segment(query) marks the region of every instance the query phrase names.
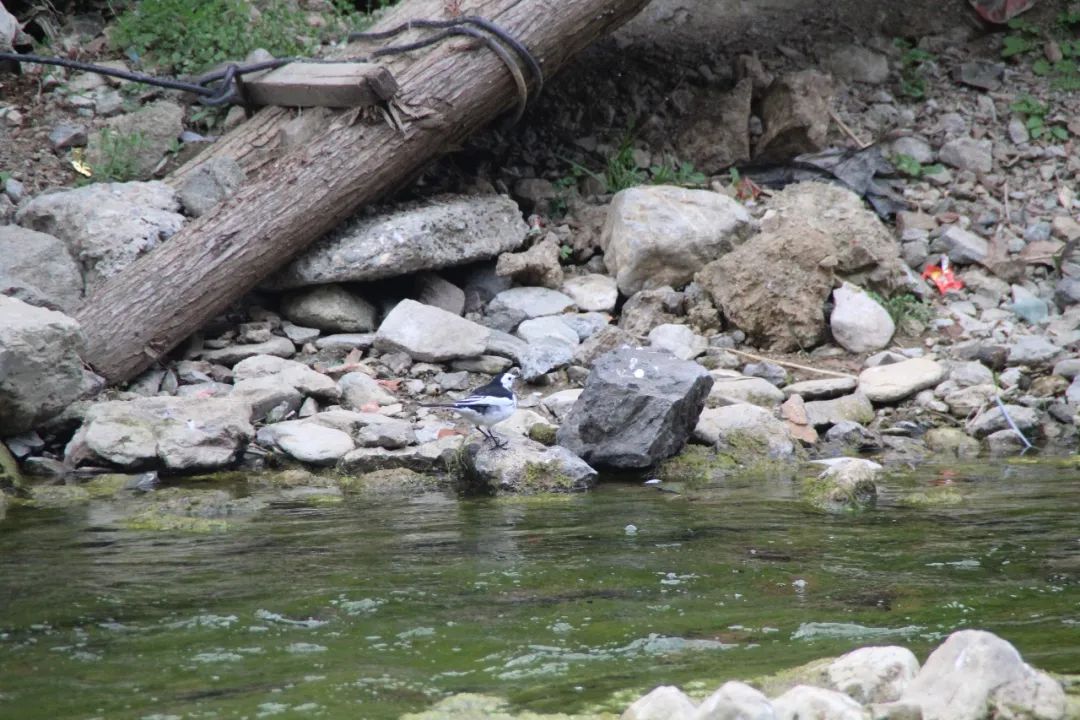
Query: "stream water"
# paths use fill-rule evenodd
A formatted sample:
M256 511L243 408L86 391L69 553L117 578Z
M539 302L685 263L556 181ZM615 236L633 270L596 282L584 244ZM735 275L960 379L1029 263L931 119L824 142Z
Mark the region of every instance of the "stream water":
M965 468L928 466L888 480L875 510L833 516L806 509L788 479L746 478L675 494L640 485L609 483L588 494L560 497L463 499L441 491L402 496L350 496L337 506L278 504L249 525L215 535L120 531L90 505L66 510L12 509L0 526L0 717L21 720L75 718L391 718L425 708L452 692L481 692L507 697L516 708L542 712L620 711L637 694L663 682L706 693L727 679L751 677L869 644L905 644L921 657L950 632L964 627L988 628L1015 644L1029 663L1046 670L1080 673L1080 464L1043 462ZM945 487L954 504L907 505L905 497Z

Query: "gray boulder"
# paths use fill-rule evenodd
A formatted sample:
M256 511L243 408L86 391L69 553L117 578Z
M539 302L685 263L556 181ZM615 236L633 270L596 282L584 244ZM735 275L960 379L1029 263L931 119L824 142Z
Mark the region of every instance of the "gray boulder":
M270 340L259 343L233 345L222 348L202 351L200 356L204 361L229 366L233 365L245 359L259 355L269 355L286 358L291 357L296 354L296 348L292 341L285 337L273 336Z
M584 490L593 486L597 475L595 470L564 447L548 447L516 433L504 432L501 436L506 446L497 449L487 441L470 444L469 450L476 479L487 486L501 491L525 494L543 492L568 492Z
M485 353L491 330L471 321L439 308L406 299L397 304L379 326L375 339L375 348L384 351L401 351L418 361L439 362L461 358L475 357Z
M284 316L297 325L333 332L368 332L376 327L376 308L367 300L337 284L326 284L286 294L281 303L281 311Z
M715 446L718 450L734 457L737 461L748 463L763 459L781 459L791 457L795 450L795 445L788 431L787 425L770 411L748 403L739 403L717 408L707 408L701 412L693 432L695 440Z
M568 344L561 339L548 337L539 339L529 344L520 355L519 360L522 379L527 382L531 382L552 371L569 365L574 359L576 345Z
M825 673L831 688L848 695L862 704L892 702L898 700L919 670L918 660L911 651L902 647L891 646L887 647L865 647L852 651L829 663Z
M19 210L15 218L19 225L50 234L64 241L70 252L82 267L86 290L90 291L106 279L113 276L177 232L184 222L175 193L166 183L155 182L101 183L37 196Z
M521 246L528 229L516 204L504 195L450 196L395 208L376 214L362 215L320 241L267 282L269 286L280 289L333 282L366 281L443 268L491 258Z
M288 421L266 426L258 431L257 438L260 444L276 448L299 461L320 465L333 465L356 447L349 434L337 429L306 421Z
M83 424L68 445L66 455L71 462L83 459L129 470L158 468L176 471L191 471L221 468L234 462L254 433L250 420L251 408L250 403L238 398L198 398L152 397L126 401L109 401L92 404L86 411Z
M0 268L0 294L17 297L32 304L38 305L46 303L67 312L73 312L81 302L83 294L83 280L78 266L64 242L54 236L14 225L0 225L0 257L4 258Z
M613 198L600 239L606 267L615 278L620 291L626 295L666 285L677 286L685 285L701 267L744 241L754 229L748 210L729 196L709 191L670 186L639 186L620 191Z
M84 370L79 354L83 349L85 340L79 325L75 320L59 312L28 305L19 300L0 295L0 437L19 434L30 429L58 413L81 396L84 391Z
M208 212L221 201L235 193L245 179L244 169L232 158L220 156L212 158L196 167L194 171L184 175L177 189L178 198L189 216L198 217Z
M557 433L557 441L590 464L622 468L647 467L680 451L694 429L713 381L705 369L693 362L680 360L665 353L638 349L621 349L599 357L589 375L582 393Z
M921 706L923 720L981 720L988 717L1037 718L1048 720L1065 717L1066 705L1065 693L1060 684L1049 676L1030 667L1011 644L989 632L977 630L963 630L954 633L928 657L920 672L910 683L902 696L901 701Z
M714 379L714 385L710 391L707 403L710 407L748 403L771 409L784 401L784 392L780 390L763 378L743 375L735 371L718 369L710 372Z
M684 325L665 323L652 328L648 334L648 341L653 348L668 352L683 360L690 360L704 353L708 346L707 340L703 337L694 333L692 329Z

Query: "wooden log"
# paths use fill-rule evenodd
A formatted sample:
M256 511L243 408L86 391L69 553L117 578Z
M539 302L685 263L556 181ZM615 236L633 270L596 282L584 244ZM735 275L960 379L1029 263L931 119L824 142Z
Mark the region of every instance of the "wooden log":
M315 106L335 108L366 107L392 98L399 89L397 83L386 68L372 63L316 63L295 62L244 82L247 99L259 106L311 107Z
M113 384L130 378L162 356L316 239L371 202L412 177L433 158L455 146L517 102L517 85L502 61L482 44L467 38L449 40L388 65L401 88L397 98L401 128L384 121L364 122L353 109L331 114L308 142L248 166L255 171L239 191L212 211L190 222L175 236L102 285L77 313L88 341L84 359ZM465 0L463 11L498 24L525 45L550 75L581 49L631 18L647 0ZM444 19L445 0L406 0L376 25L384 30L410 18ZM256 114L253 131L258 137L276 143L293 112L267 109ZM221 147L239 149L226 138Z

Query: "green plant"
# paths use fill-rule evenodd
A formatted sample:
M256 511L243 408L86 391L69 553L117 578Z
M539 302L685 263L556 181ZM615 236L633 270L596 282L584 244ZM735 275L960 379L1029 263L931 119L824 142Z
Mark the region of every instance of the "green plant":
M1065 126L1049 122L1046 117L1049 112L1049 106L1029 96L1026 96L1010 105L1011 110L1025 117L1024 124L1033 140L1046 137L1062 141L1069 139L1069 131Z
M1038 48L1041 33L1035 25L1021 18L1014 18L1008 22L1009 34L1004 37L1001 53L1001 58L1009 58L1030 53Z
M110 40L115 47L135 56L148 59L177 73L196 73L223 61L240 59L256 48L263 48L279 57L311 53L322 37L339 37L347 29L360 23L362 16L344 3L335 3L325 15L327 22L317 31L308 22L306 14L284 0L270 0L256 9L245 0L208 0L204 3L185 0L140 0L118 16Z
M604 178L607 187L610 192L615 192L646 183L647 176L644 171L638 168L633 155L633 148L627 137L621 144L618 150L608 158Z
M899 328L908 318L924 325L934 318L934 311L932 306L913 294L909 293L903 293L895 295L889 298L885 298L872 290L866 293L886 310L895 323Z
M926 175L933 175L941 172L944 168L941 164L922 165L917 159L910 155L906 154L898 154L892 158L893 164L900 173L915 178L920 178Z
M138 179L138 156L147 141L141 132L125 133L118 133L106 127L100 134L100 145L96 154L98 159L92 166L91 182L125 182Z
M704 186L708 180L704 174L696 170L693 164L689 162L683 162L677 163L674 162L650 167L650 183L655 184L689 186Z
M1032 60L1031 69L1035 75L1048 78L1055 89L1072 91L1080 89L1080 40L1075 39L1077 28L1080 23L1080 11L1073 9L1064 11L1058 15L1055 25L1042 30L1031 22L1018 18L1009 22L1010 34L1004 38L1001 54L1002 58L1018 58L1028 55L1040 55ZM1052 42L1061 57L1054 60L1044 57L1039 51Z
M923 49L915 47L909 42L899 37L893 44L904 51L901 57L900 78L900 92L907 97L918 100L926 97L926 69L925 64L935 61L934 55Z

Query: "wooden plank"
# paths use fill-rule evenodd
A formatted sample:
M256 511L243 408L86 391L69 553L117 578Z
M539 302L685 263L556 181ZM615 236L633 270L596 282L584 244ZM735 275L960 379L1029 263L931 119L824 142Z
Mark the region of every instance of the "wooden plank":
M391 99L399 89L390 71L378 64L345 62L335 63L313 63L295 62L245 82L244 87L249 101L260 106L305 107L330 107L334 108L365 107Z

